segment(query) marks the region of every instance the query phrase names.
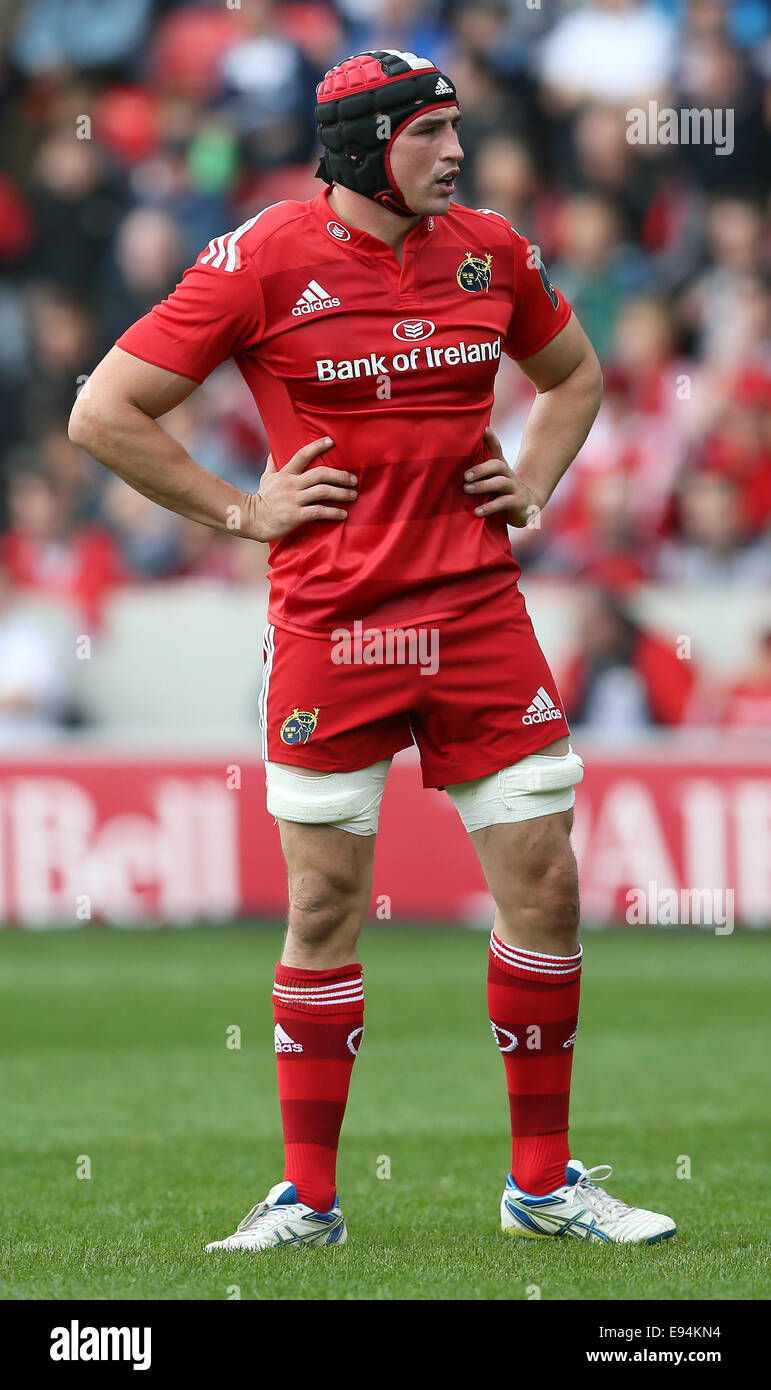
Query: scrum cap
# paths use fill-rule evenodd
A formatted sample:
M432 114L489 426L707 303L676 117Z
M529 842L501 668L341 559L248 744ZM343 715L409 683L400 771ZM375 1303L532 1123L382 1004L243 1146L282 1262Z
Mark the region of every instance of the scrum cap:
M337 182L404 216L413 215L394 179L390 168L390 149L395 136L411 120L431 109L458 104L455 86L430 60L396 50L376 50L355 55L329 70L317 89L316 119L325 151L316 174L330 184Z

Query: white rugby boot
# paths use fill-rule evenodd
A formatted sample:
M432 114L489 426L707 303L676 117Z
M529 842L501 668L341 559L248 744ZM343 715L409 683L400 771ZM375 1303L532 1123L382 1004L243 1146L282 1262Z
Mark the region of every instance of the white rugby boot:
M676 1234L676 1224L670 1217L628 1205L606 1193L593 1179L604 1183L613 1173L611 1165L598 1165L587 1170L578 1159L570 1159L566 1166L566 1183L549 1194L538 1196L521 1191L509 1174L501 1203L501 1223L504 1233L538 1239L569 1236L596 1242L654 1244Z
M225 1250L244 1250L253 1251L286 1245L343 1245L347 1239L347 1230L337 1195L329 1212L320 1213L298 1200L296 1188L292 1182L285 1181L273 1186L263 1201L253 1207L232 1235L220 1241L214 1241L206 1245L206 1251Z

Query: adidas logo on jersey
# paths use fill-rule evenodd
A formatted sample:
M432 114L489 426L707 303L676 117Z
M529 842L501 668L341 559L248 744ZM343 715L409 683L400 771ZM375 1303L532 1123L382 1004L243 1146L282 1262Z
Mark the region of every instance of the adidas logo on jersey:
M294 1041L279 1024L276 1024L274 1030L274 1045L276 1053L302 1053L303 1049L302 1045Z
M440 76L437 81L435 88L435 95L439 95L454 94L452 86L442 77Z
M314 279L312 279L298 300L292 311L293 316L299 316L334 307L339 307L341 302L339 298L333 297Z
M527 711L522 720L523 724L530 725L562 719L562 711L557 708L542 685L538 690L533 701L528 707Z

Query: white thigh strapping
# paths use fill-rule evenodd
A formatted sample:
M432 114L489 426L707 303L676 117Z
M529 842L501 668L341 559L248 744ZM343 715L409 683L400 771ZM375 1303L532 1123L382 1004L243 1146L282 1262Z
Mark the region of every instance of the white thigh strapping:
M391 760L387 759L358 771L310 776L269 761L265 763L267 786L267 810L275 817L299 823L331 825L359 836L373 835L377 832L379 814L386 778Z
M575 801L574 787L583 777L583 761L571 748L568 753L557 757L541 754L533 754L500 771L472 781L446 787L468 833L493 825L519 822L570 809Z

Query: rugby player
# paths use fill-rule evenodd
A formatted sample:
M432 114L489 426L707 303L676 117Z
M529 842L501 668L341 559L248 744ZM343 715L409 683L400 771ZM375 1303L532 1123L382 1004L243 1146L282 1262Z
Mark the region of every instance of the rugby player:
M170 296L125 332L94 372L72 413L70 437L145 496L190 519L270 545L270 598L260 708L268 808L278 821L289 882L288 929L273 989L276 1052L285 1146L285 1175L214 1250L257 1250L284 1244L342 1244L348 1235L336 1190L336 1155L353 1065L362 1039L364 995L356 944L369 906L378 812L391 759L400 748L417 744L425 787L446 788L472 840L496 906L489 956L488 995L493 1036L503 1056L511 1116L512 1162L501 1203L502 1229L521 1236L652 1243L675 1233L670 1217L626 1205L599 1186L613 1171L606 1164L587 1169L569 1153L568 1105L581 973L576 866L569 838L582 761L572 749L560 696L525 609L507 529L536 521L587 436L601 401L601 374L594 350L533 249L499 213L466 208L452 201L462 157L456 87L431 61L391 49L356 55L332 68L318 87L316 113L324 153L318 172L326 185L315 199L274 204L210 243ZM229 357L236 361L265 424L271 451L257 494L246 494L203 469L156 423ZM489 426L500 353L513 357L537 390L517 458L510 466ZM439 656L430 673L418 662L339 659L357 629L392 640L429 634Z

